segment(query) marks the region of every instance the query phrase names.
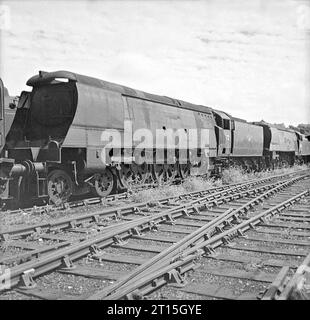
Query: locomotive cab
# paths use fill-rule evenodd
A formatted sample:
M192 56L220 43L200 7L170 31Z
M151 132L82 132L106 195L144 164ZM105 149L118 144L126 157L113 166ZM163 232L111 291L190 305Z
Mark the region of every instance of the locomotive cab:
M232 151L232 147L233 143L232 139L233 137L232 133L234 129L234 121L230 119L230 118L226 113L216 110L213 111L213 112L216 124L215 126L215 130L217 142L218 150L218 156L221 157L229 157Z

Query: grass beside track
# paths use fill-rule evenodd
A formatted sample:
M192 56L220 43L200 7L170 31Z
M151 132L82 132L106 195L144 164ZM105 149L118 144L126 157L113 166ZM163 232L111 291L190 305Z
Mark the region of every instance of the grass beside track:
M238 167L232 167L223 171L222 180L222 184L227 184L243 182L253 179L256 179L268 177L272 175L276 175L292 173L301 170L305 170L310 168L310 167L304 164L302 165L295 165L291 167L274 169L272 170L268 170L257 172L251 171L253 172L247 172L244 170Z
M165 197L180 195L189 192L221 186L223 184L229 184L240 183L255 179L266 178L275 175L286 174L291 173L309 168L307 165L296 165L292 167L270 170L263 171L259 172L247 172L239 167L234 167L227 169L223 170L223 174L221 179L210 178L196 177L191 177L182 182L180 185L160 186L158 188L139 191L134 194L132 198L134 202L140 202L156 200Z
M131 198L132 202L138 202L151 201L167 197L180 195L186 193L220 186L223 184L231 184L245 182L253 179L266 178L275 175L295 172L299 170L304 170L310 168L305 165L292 167L258 172L252 172L248 173L238 167L234 167L223 171L223 175L222 179L195 177L191 177L185 180L179 185L163 185L156 188L139 191L133 194ZM52 221L67 216L72 216L78 213L82 214L83 212L88 213L92 210L94 210L94 207L88 206L73 210L56 211L46 212L33 212L29 213L25 212L20 212L12 214L8 213L0 213L0 231L7 228L9 226L14 226L26 224L28 225ZM121 202L117 204L121 206Z

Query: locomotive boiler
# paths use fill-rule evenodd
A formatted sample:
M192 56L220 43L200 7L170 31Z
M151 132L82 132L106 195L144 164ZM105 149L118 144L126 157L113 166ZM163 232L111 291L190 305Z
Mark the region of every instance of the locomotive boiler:
M190 175L218 174L223 167L233 164L241 165L249 170L259 170L279 164L292 165L296 160L308 162L310 155L310 138L290 130L281 130L264 122L252 123L236 118L225 112L205 106L192 104L184 101L140 91L127 87L67 71L55 72L41 72L28 80L26 84L33 88L30 92L23 91L15 102L9 96L7 91L0 81L0 136L1 140L0 157L0 198L3 203L12 202L18 204L39 199L59 203L66 201L73 195L85 194L90 192L96 196L104 197L111 193L123 191L134 185L157 182L171 182L178 178L182 179Z
M190 174L202 174L216 169L217 149L214 118L211 108L191 104L183 101L147 93L97 79L65 71L50 72L42 72L28 80L27 84L33 88L31 92L22 92L17 107L13 122L7 133L1 156L7 162L1 164L2 200L11 199L18 202L24 199L48 198L55 203L67 200L72 194L78 194L90 191L99 196L104 197L116 189L127 188L130 183L144 183L148 180L159 181L171 181L177 176L183 178ZM143 161L137 161L133 153L128 154L123 146L116 145L111 147L107 159L102 162L102 132L113 134L118 132L122 141L124 140L124 120L131 121L133 134L140 129L146 129L155 137L155 131L180 130L187 133L192 130L197 130L197 140L202 140L201 132L208 135L207 143L202 149L198 146L191 151L185 144L185 151L175 147L171 154L168 147L155 145L154 140L151 146L142 149ZM160 157L156 153L158 148L163 150ZM125 162L126 156L134 160ZM134 144L132 150L138 147Z

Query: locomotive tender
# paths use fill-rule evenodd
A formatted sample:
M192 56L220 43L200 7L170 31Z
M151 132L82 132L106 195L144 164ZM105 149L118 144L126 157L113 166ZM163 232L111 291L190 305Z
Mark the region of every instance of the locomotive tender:
M0 151L0 197L3 203L10 201L18 203L39 198L48 199L55 203L66 201L72 195L90 192L103 197L113 192L128 188L132 184L141 184L152 181L170 181L178 177L183 178L189 175L201 175L219 172L223 166L231 164L240 164L249 169L260 170L282 162L292 165L297 159L310 160L310 143L309 138L297 132L278 129L264 122L250 123L209 107L197 105L163 96L151 94L101 80L66 71L42 72L26 81L32 88L31 92L22 91L16 108L9 101L8 92L0 82L0 102L1 106L0 125L1 142ZM146 128L155 138L157 130L165 132L178 130L188 134L193 129L197 131L197 140L202 141L208 135L207 144L199 144L194 148L174 148L171 153L168 145L157 146L152 139L152 145L140 150L138 159L135 152L141 145L133 139L133 146L128 150L122 145L111 146L104 162L102 156L103 145L102 132L119 133L123 142L128 136L124 124L128 120L132 125L132 134Z

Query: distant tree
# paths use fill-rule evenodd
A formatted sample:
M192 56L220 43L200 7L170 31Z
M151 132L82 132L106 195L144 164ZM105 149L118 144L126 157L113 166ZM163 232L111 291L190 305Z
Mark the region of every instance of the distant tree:
M300 132L306 135L310 135L310 124L300 124L296 127L298 127Z
M298 126L289 125L287 128L284 123L277 124L277 123L272 124L267 122L263 120L260 121L256 123L270 125L277 128L282 129L288 129L296 131L306 135L310 135L310 124L298 124Z
M277 124L275 123L272 125L276 127L276 128L283 129L287 129L287 128L284 123Z
M299 130L301 129L292 125L288 125L290 126L288 128L295 131L300 132L302 132Z

